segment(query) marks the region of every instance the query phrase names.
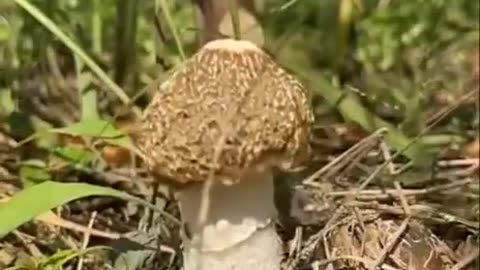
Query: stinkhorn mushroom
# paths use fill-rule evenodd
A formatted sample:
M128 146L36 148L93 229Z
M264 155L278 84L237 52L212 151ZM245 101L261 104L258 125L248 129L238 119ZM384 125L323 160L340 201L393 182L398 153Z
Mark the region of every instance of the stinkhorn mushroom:
M301 84L278 65L262 50L251 42L228 39L221 39L207 43L158 89L142 117L133 139L144 157L146 165L157 181L170 185L175 191L183 221L189 232L183 239L184 270L279 270L282 257L282 245L274 226L276 211L274 206L272 172L273 168L290 169L305 161L309 154L309 136L313 115L310 109L308 96ZM202 205L208 206L205 218L198 218Z

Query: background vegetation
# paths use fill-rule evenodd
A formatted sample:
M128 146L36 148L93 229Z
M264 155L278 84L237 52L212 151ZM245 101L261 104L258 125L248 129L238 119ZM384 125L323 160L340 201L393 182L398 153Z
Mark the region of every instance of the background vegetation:
M180 259L175 254L179 249L177 211L168 193L156 187L134 156L127 134L134 123L135 116L146 105L159 84L188 57L198 49L197 36L200 30L196 23L192 1L78 0L1 0L0 6L0 269L14 266L18 269L107 269L115 264L114 269L176 269ZM388 214L397 226L412 217L438 241L436 245L450 251L448 268L475 267L471 263L478 259L479 200L478 157L480 113L478 109L480 2L470 0L316 0L265 0L256 2L265 36L265 49L283 66L298 76L310 91L317 120L314 131L315 156L305 171L295 175L279 176L290 181L277 181L282 230L286 242L295 240L299 228L306 230L298 249L291 249L286 256L286 269L319 262L326 267L325 254L308 252L308 248L325 226L336 209L348 209L340 214L345 218L373 208L358 203L377 203L377 213ZM322 209L308 213L295 206L305 199ZM333 240L342 227L337 224L336 230L330 230L331 243L344 247L345 242ZM405 189L406 198L391 194L398 187ZM357 189L354 200L343 195ZM143 251L135 251L135 245L141 245ZM123 254L131 268L117 254ZM406 211L404 200L412 207ZM345 264L338 267L358 267Z

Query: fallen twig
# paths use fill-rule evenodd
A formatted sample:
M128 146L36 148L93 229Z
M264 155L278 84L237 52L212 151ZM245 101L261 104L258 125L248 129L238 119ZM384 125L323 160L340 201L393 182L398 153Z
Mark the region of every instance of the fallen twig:
M85 251L88 246L88 244L90 240L90 234L91 236L90 230L92 229L97 213L98 212L94 211L91 216L88 226L88 230L84 233L84 235L81 248L80 247L80 251ZM76 270L82 270L83 266L84 257L83 255L79 257L79 258Z
M411 218L411 216L407 216L398 229L391 240L390 240L382 251L381 253L374 262L370 264L369 269L370 270L374 270L379 266L382 264L386 257L391 251L401 237L401 236L405 231Z
M477 248L461 260L454 265L451 269L452 270L459 270L463 269L470 264L476 259L479 257L479 249L477 246Z

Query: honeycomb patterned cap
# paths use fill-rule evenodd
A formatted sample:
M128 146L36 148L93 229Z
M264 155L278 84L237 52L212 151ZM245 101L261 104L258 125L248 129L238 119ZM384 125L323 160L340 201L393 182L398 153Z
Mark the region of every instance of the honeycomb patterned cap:
M253 169L268 169L275 167L282 169L291 169L306 159L310 153L309 138L313 115L310 109L308 97L301 84L278 65L263 51L251 42L224 39L209 42L185 63L183 67L162 84L143 114L138 127L133 134L133 141L144 156L146 166L158 180L179 188L211 179L227 185L235 184L244 174Z

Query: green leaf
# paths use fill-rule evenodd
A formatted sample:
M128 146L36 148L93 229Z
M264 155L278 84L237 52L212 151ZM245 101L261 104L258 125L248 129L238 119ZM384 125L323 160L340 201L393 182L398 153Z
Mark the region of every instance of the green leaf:
M25 139L18 144L22 145L30 141L44 137L54 133L71 135L72 136L82 136L96 138L101 139L107 143L131 149L133 148L130 138L123 133L115 127L109 122L101 119L97 119L89 118L91 119L82 120L73 124L69 126L60 128L44 130L39 130ZM12 123L17 123L18 121L11 120Z
M123 133L115 127L110 122L100 119L87 119L78 122L66 127L52 130L52 132L71 135L72 136L86 136L91 137L100 138L108 143L116 145L131 149L132 145L130 138Z
M123 137L111 138L105 138L104 141L110 144L119 146L124 147L128 149L133 149L133 145L129 137L125 136L121 136Z
M20 168L19 173L20 179L24 187L29 187L52 179L50 174L47 169L47 165L43 161L39 160L29 160L24 162L23 162Z
M80 121L69 126L52 130L52 131L56 133L67 134L73 136L84 136L106 138L116 138L124 136L124 134L113 126L113 124L107 121L100 119L89 119L87 120Z
M0 239L4 237L13 230L44 212L74 200L81 198L93 196L109 196L116 197L121 199L133 201L160 212L167 218L178 224L178 220L167 213L146 201L117 190L109 188L86 184L78 183L62 183L50 181L47 181L30 187L19 192L11 199L4 203L0 203Z
M8 24L8 23L4 17L0 16L0 42L2 42L8 40L11 34L10 28Z
M96 90L92 87L93 77L91 73L87 70L86 70L83 62L79 57L75 56L75 64L77 76L77 86L81 100L81 120L94 119L100 119L97 106L98 105L97 94Z
M80 250L74 250L70 249L58 251L52 255L46 258L42 257L38 258L28 258L32 261L18 263L18 261L16 266L5 269L6 270L35 270L33 269L51 270L62 269L63 265L71 260L75 258L96 250L109 249L109 247L105 246L95 246Z
M44 269L61 269L61 266L73 258L77 257L79 255L79 251L71 250L72 249L68 249L66 250L62 250L58 251L44 260L41 264L41 268Z
M52 154L69 162L71 162L78 166L82 167L86 166L90 164L96 160L96 155L94 152L79 146L71 145L69 146L57 147L53 149Z
M166 0L155 0L155 9L156 11L160 9L162 10L164 16L168 26L174 38L177 49L182 60L183 61L187 60L186 59L186 55L184 51L180 36L176 27L170 11L170 9Z
M81 250L72 250L70 249L57 251L57 252L44 260L41 264L42 269L49 267L53 268L54 269L62 269L63 265L68 262L75 258L96 250L107 249L109 248L106 246L94 246Z
M15 109L15 106L14 101L12 96L12 92L10 89L6 88L0 88L0 116L4 115L8 115L12 113ZM0 41L2 41L2 27L0 22Z

